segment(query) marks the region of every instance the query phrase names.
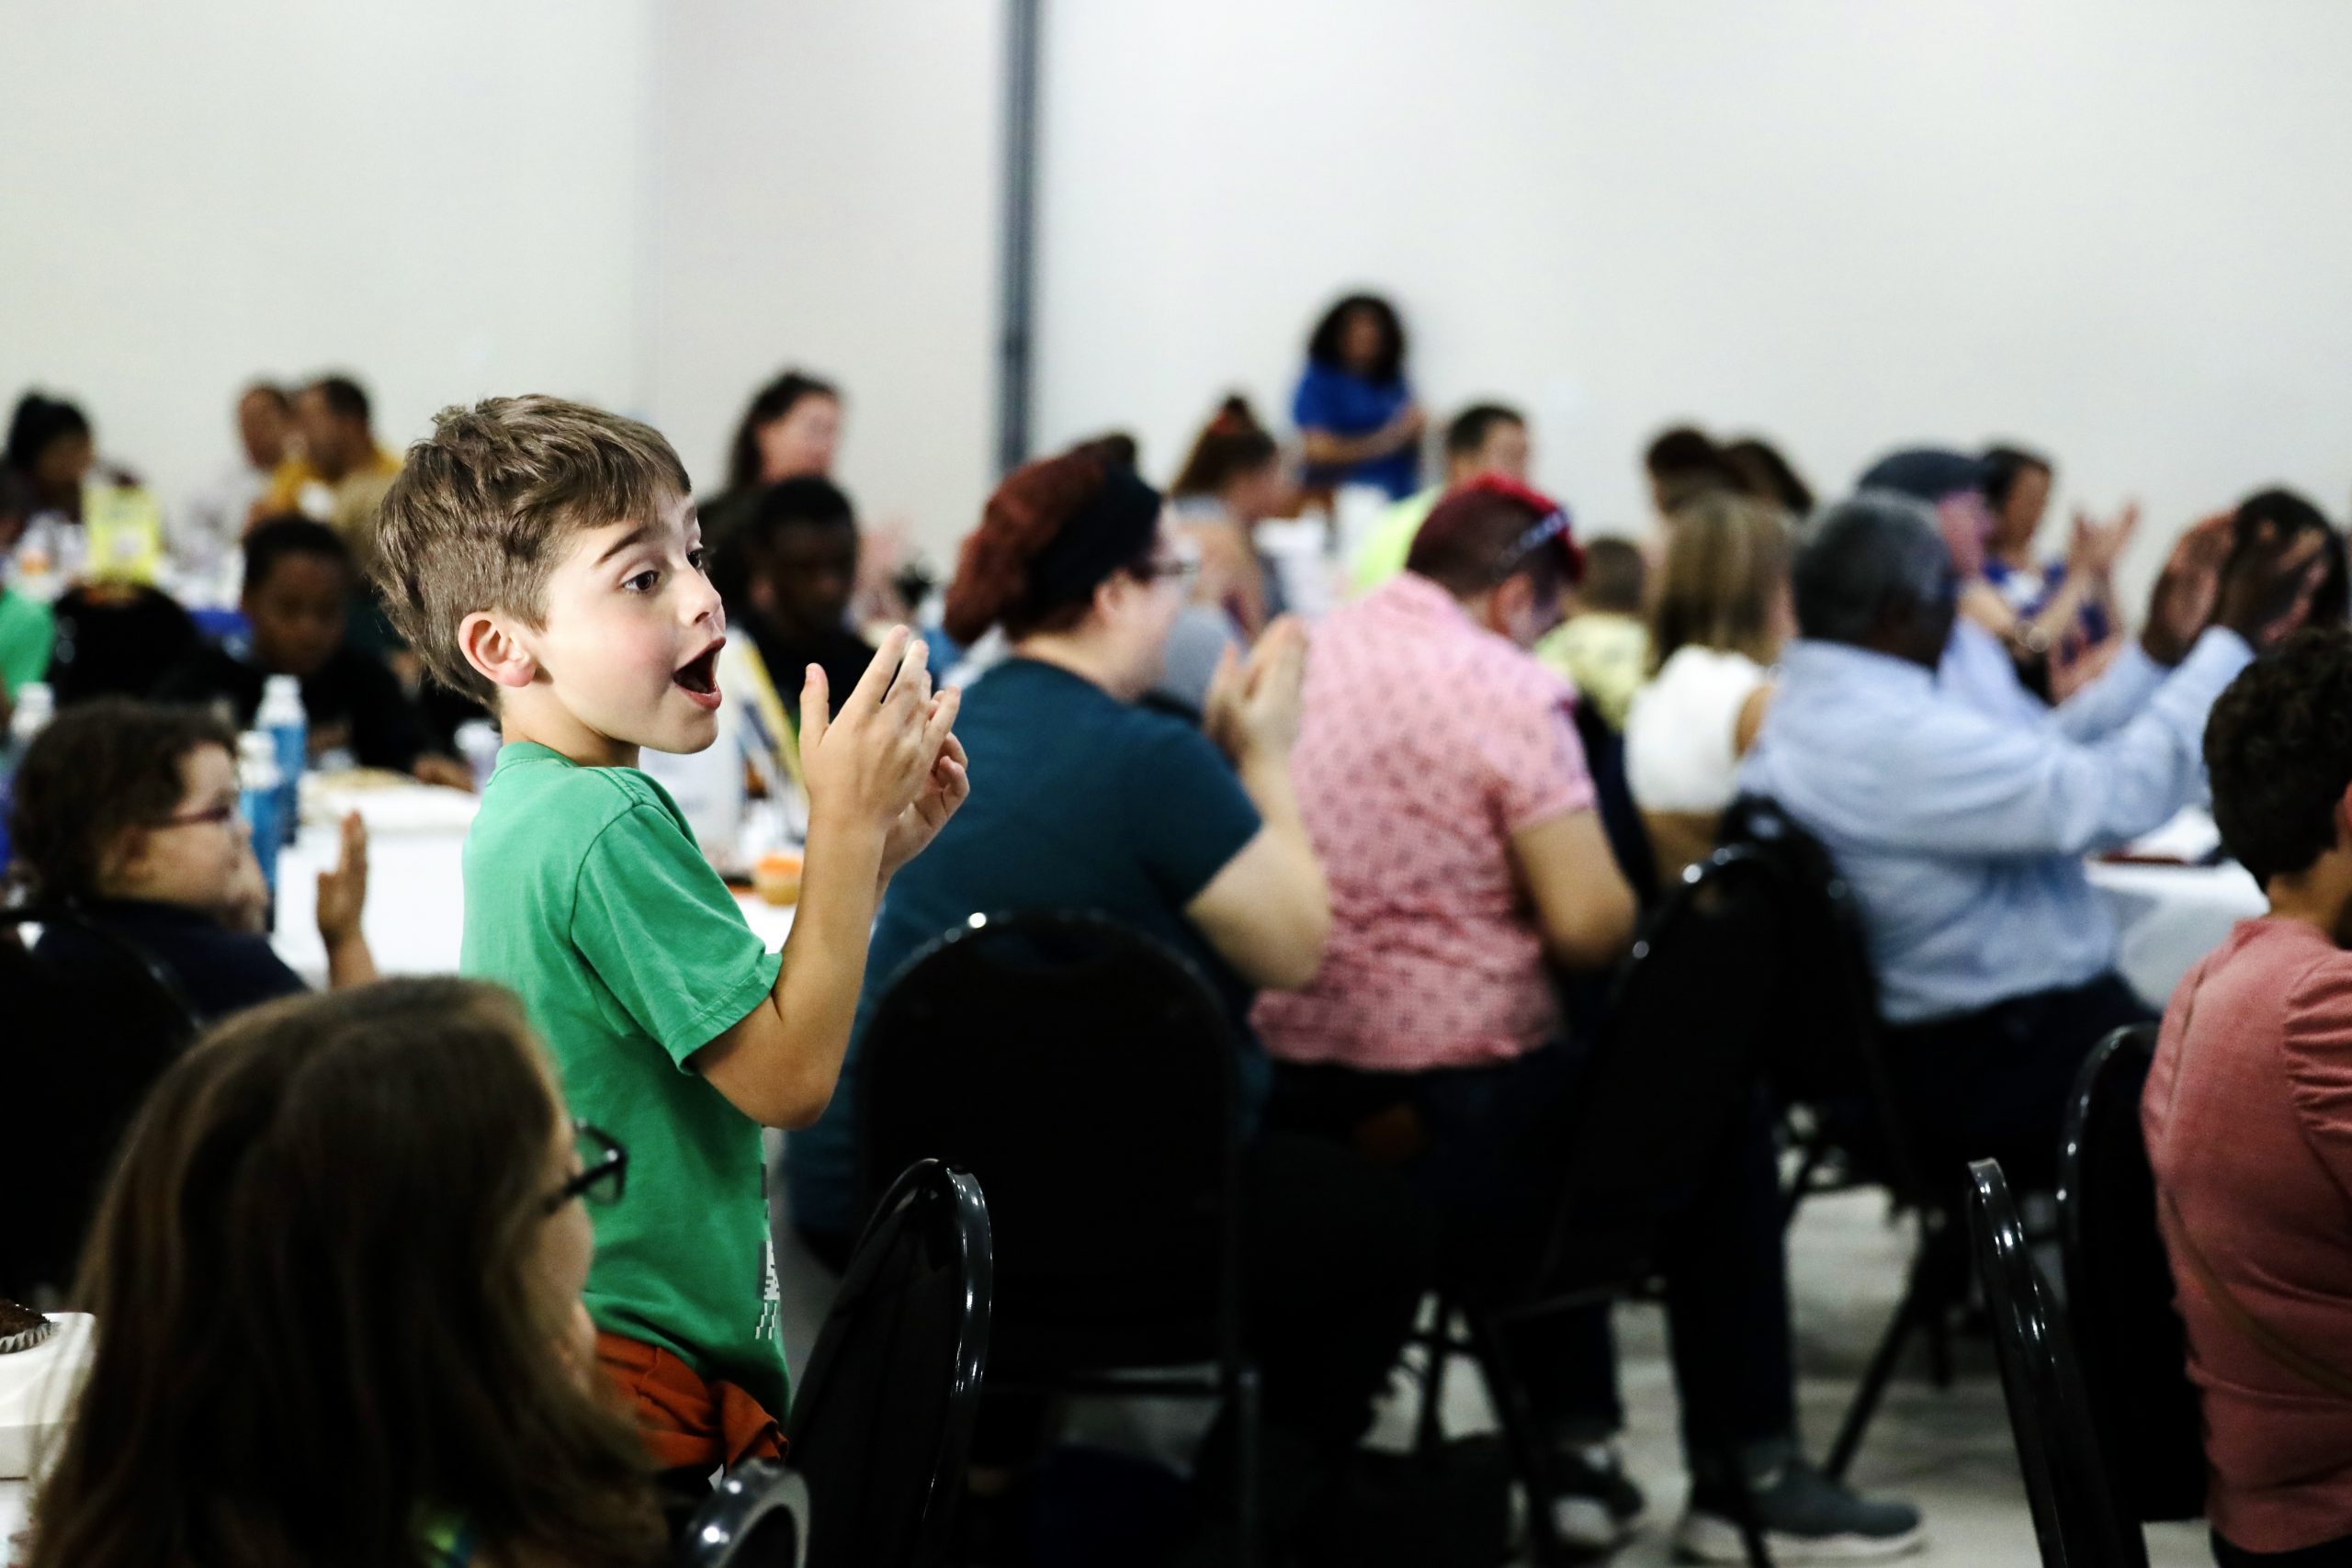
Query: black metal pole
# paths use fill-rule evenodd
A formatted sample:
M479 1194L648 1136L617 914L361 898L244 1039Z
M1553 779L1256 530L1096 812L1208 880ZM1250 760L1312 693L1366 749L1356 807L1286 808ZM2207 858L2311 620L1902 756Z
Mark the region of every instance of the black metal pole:
M1041 0L1006 0L1008 23L1006 119L1001 255L1001 313L999 355L998 467L1008 473L1029 457L1032 399L1033 304L1035 248L1035 188Z

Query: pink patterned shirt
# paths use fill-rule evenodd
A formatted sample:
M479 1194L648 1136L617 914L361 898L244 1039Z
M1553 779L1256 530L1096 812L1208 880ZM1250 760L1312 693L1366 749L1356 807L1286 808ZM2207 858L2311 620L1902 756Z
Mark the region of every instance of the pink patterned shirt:
M1533 918L1510 861L1508 840L1521 828L1594 807L1595 794L1571 716L1572 690L1514 644L1478 626L1450 594L1429 580L1408 572L1317 625L1306 672L1303 725L1292 768L1306 826L1330 886L1334 922L1317 978L1306 992L1261 995L1251 1016L1270 1052L1279 1059L1398 1072L1487 1064L1522 1055L1556 1033L1561 1021Z

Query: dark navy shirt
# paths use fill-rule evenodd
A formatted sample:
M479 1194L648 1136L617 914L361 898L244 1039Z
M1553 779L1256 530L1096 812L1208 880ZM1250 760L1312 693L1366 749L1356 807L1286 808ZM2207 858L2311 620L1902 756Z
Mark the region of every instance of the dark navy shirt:
M230 929L204 911L175 904L131 900L97 900L83 906L82 913L93 922L120 934L154 957L204 1024L277 998L302 993L308 987L278 957L266 936ZM121 975L130 958L102 938L69 926L45 927L35 955L74 975L85 972L95 979Z

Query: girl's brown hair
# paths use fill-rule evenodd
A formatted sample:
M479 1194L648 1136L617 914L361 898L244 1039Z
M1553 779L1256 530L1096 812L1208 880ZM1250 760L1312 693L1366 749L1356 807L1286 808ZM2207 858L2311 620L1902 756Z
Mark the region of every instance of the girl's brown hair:
M277 1003L242 1015L210 1033L165 1074L135 1122L95 1224L76 1296L101 1325L95 1359L49 1478L40 1490L32 1568L418 1568L426 1529L447 1519L497 1552L591 1566L654 1562L663 1549L646 1455L628 1423L576 1383L534 1277L536 1228L546 1221L556 1100L516 1000L495 987L448 978L401 980Z
M1226 399L1216 416L1204 427L1170 489L1171 497L1216 496L1238 478L1263 468L1276 460L1280 450L1273 437L1261 425L1246 398L1235 393Z
M1676 509L1651 613L1654 669L1685 645L1742 653L1766 665L1777 660L1772 624L1775 603L1788 581L1792 552L1792 527L1784 513L1750 498L1708 491Z
M14 778L9 829L14 862L9 873L28 898L39 903L71 903L97 897L105 862L114 843L128 830L154 825L178 810L186 790L181 764L188 755L205 745L220 747L235 759L234 735L209 709L104 697L68 707L30 745Z

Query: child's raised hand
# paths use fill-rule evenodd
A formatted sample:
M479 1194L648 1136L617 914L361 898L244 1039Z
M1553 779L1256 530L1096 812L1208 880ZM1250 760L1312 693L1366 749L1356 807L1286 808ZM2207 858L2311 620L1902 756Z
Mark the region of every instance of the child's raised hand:
M324 943L332 950L339 943L348 942L360 935L368 879L368 837L359 813L350 812L342 820L339 863L333 870L318 873L315 911L317 927Z
M929 673L927 645L902 626L891 629L854 689L833 714L822 670L811 664L804 684L800 744L813 833L820 822L853 824L888 836L904 812L931 788L934 765L952 729L958 694L949 691L934 704Z

